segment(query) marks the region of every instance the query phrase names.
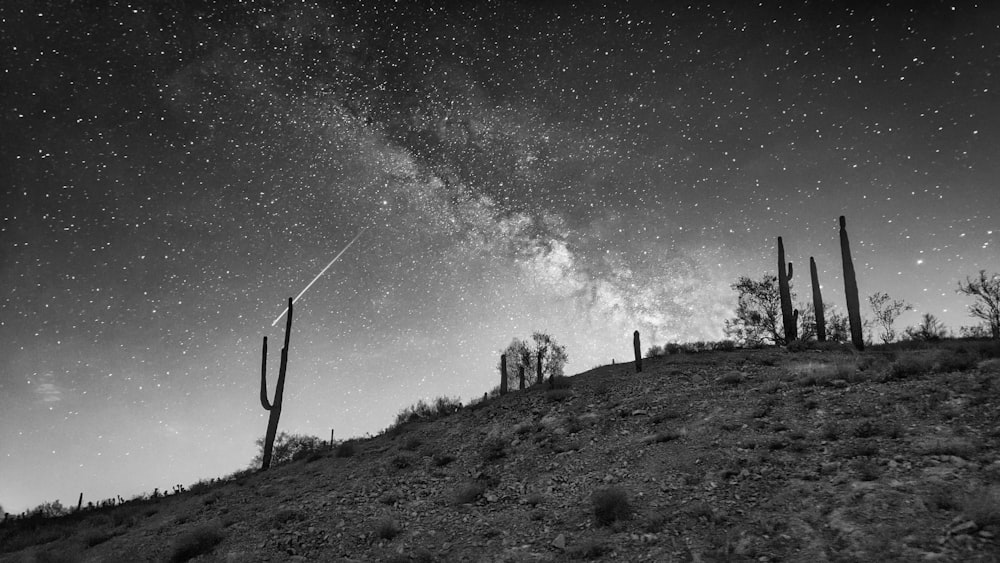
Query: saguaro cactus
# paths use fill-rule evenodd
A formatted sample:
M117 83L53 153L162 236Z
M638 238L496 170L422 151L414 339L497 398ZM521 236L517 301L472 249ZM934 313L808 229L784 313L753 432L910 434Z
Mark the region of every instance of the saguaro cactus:
M523 365L519 366L519 390L523 391L525 388L525 369Z
M293 299L289 297L284 338L284 345L281 351L281 355L279 373L275 391L274 403L268 401L266 381L267 337L263 337L263 354L261 370L261 381L260 398L263 408L270 413L266 432L261 470L268 470L271 460L274 440L281 411L285 378L287 366L290 334L292 322L293 306Z
M826 341L825 320L824 307L818 277L816 264L814 258L810 256L810 269L814 309L816 326L817 340L821 342Z
M504 395L508 392L507 377L507 368L506 353L502 353L500 359L500 375L501 379L500 384L500 395Z
M641 354L640 335L638 330L634 331L633 342L635 361L635 371L638 373L642 371L642 359Z
M844 216L839 216L840 240L846 297L852 342L859 351L864 349L863 332L860 311L860 304L856 276L851 255L848 237L846 229L846 221Z
M786 270L785 254L784 250L782 237L778 237L777 241L778 247L778 271L779 291L781 304L784 338L786 345L797 338L797 319L793 309L790 292L789 282L793 275L792 263L788 261Z
M537 368L536 383L540 384L543 383L543 351L539 350L537 353L536 370Z

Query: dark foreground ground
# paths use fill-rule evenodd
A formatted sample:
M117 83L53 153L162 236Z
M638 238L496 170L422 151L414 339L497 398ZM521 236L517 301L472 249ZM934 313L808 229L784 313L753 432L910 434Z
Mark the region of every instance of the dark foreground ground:
M635 374L631 364L605 366L563 380L559 389L531 388L432 420L409 423L372 438L256 474L249 474L177 495L48 520L10 523L0 527L0 561L512 561L616 560L621 561L999 561L1000 550L1000 345L974 341L920 350L857 353L841 350L791 352L771 350L679 354L646 360L644 373Z

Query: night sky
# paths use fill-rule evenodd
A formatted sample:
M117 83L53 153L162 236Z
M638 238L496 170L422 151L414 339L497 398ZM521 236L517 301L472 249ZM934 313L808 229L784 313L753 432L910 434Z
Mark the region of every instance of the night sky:
M536 2L369 2L337 8L325 2L107 2L8 0L0 8L2 229L0 233L0 505L13 513L56 498L66 504L168 488L246 468L267 425L258 397L261 337L270 336L269 380L273 391L284 322L270 326L282 309L360 231L362 236L296 303L280 431L342 438L379 432L415 400L445 395L468 400L497 385L496 357L511 339L546 330L568 349L570 374L631 356L631 331L641 330L644 346L672 341L718 340L736 305L732 282L776 271L775 237L783 235L800 302L809 300L808 257L816 257L826 299L844 313L837 217L846 214L862 298L881 290L913 304L900 329L931 312L952 329L974 324L956 282L981 270L1000 271L1000 4L960 2L650 3L535 6Z

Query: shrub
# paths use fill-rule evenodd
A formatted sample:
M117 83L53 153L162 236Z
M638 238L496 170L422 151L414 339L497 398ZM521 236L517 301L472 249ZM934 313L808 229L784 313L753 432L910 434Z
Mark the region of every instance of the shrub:
M573 396L573 392L568 389L557 389L559 388L550 390L545 393L545 399L550 402L560 402Z
M456 457L450 454L434 454L432 457L432 461L434 465L438 467L442 467L447 465L456 460Z
M398 524L392 519L388 517L383 517L376 523L375 530L376 536L382 539L391 540L401 533L401 530Z
M485 490L485 486L483 484L476 482L472 482L457 488L454 499L456 504L468 504L476 501L482 495Z
M566 554L569 559L590 560L597 559L610 552L611 548L604 544L594 539L588 539L579 544L571 546L566 549Z
M972 355L962 350L955 351L945 350L941 350L934 356L934 371L945 373L959 371L966 371L975 368L978 360Z
M664 351L668 354L672 355L677 354L681 352L681 345L677 343L667 343L664 347Z
M182 563L201 555L210 553L223 539L221 527L217 524L209 524L179 535L174 541L169 560L174 563Z
M415 436L409 436L406 440L402 446L403 449L409 451L414 451L422 445L422 441L419 437Z
M743 381L743 376L740 372L736 371L732 371L725 374L719 378L719 382L726 385L737 385Z
M646 354L646 358L653 358L658 357L663 355L664 353L663 347L659 345L653 345L647 350Z
M853 435L858 438L868 438L876 436L881 433L879 426L873 420L864 420L856 425L853 431Z
M996 487L982 488L968 495L964 500L961 507L963 514L971 520L975 522L982 528L1000 528L1000 488Z
M892 378L901 379L925 374L930 372L933 366L933 358L922 354L910 353L897 358L890 366L889 370L889 374Z
M869 458L861 458L854 462L853 469L857 472L859 480L866 481L874 481L878 479L881 474L881 470L877 462Z
M615 522L628 519L631 515L632 509L625 491L617 487L610 487L593 492L592 500L594 515L598 525L604 526L609 525Z
M716 342L713 346L715 350L729 352L735 350L736 346L735 342L732 340L723 340Z
M397 469L404 469L408 468L412 466L415 460L414 455L407 453L401 453L394 456L390 459L390 464Z
M351 440L342 442L336 446L335 457L342 458L351 457L356 454L356 449L355 442Z
M480 453L485 461L491 461L502 458L506 455L506 442L502 437L496 434L491 434L484 440L480 446Z

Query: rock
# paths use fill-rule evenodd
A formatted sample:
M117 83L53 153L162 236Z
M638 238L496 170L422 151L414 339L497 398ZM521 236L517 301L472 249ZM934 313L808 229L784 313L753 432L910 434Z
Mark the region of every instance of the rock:
M564 550L566 546L566 539L564 534L560 534L552 541L551 545L557 549Z

